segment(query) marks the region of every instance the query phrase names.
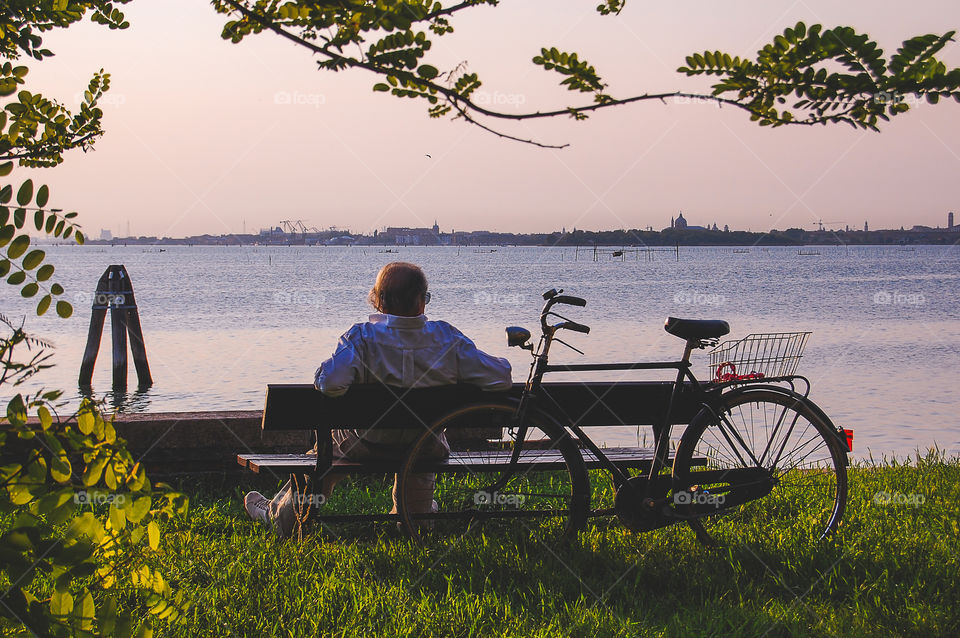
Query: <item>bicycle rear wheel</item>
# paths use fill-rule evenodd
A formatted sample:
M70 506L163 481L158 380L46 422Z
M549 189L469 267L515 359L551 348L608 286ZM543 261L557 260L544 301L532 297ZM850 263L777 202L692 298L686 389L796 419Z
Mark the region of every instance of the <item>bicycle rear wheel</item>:
M689 425L679 444L674 464L673 503L679 513L690 516L715 511L689 522L701 538L722 545L745 541L754 536L762 539L775 526L782 526L785 519L790 521L790 532L818 540L823 539L838 527L844 511L847 491L846 450L833 427L814 405L799 395L772 387L743 389L730 392L716 412L710 409L703 409Z
M567 432L547 415L531 411L527 416L528 428L517 465L510 465L511 455L517 445L516 435L512 428L516 407L508 404L490 403L469 406L451 413L439 420L416 441L405 460L398 479L398 509L406 531L419 543L429 538L459 538L483 528L486 533L512 534L553 541L574 536L585 524L589 507L589 483L582 456ZM452 452L448 461L431 459L433 433L491 426L502 428L503 435L484 450ZM435 511L429 511L431 490ZM435 486L428 478L435 473Z

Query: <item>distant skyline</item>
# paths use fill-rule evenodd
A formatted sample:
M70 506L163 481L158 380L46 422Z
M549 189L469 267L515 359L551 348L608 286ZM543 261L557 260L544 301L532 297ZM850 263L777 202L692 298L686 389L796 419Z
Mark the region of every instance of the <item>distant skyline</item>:
M528 233L572 229L664 228L681 209L691 225L728 224L731 229L816 228L820 220L833 227L908 228L915 224L945 227L948 212L960 209L956 176L960 171L960 104L919 105L871 134L844 126L766 129L751 123L743 112L690 103L649 103L615 108L579 123L567 119L515 125L510 131L548 142L570 142L566 150L545 150L503 140L461 122L429 120L424 105L372 92L374 77L358 72L320 73L307 52L266 34L233 46L218 37L225 20L205 2L138 0L123 8L132 26L121 33L86 23L43 36L57 56L40 64L29 60L28 89L75 106L92 73L102 67L113 76L103 107L106 133L91 153L71 152L59 168L16 172L52 186L51 205L77 211L86 233L95 238L101 229L137 235L178 237L203 234L252 233L291 218L319 228L338 227L365 234L386 226L430 227L436 218L443 229ZM764 3L752 6L628 4L620 18L600 18L591 4L538 1L469 10L454 22L457 33L434 42L447 69L466 59L484 82L484 99L511 108L536 109L583 102L529 62L542 45L574 50L597 67L615 97L669 90L707 91L709 84L674 72L688 54L710 48L748 56L796 21L852 26L878 39L888 57L906 37L960 28L960 8L955 1L921 0L908 6L863 1ZM954 41L939 56L949 67L960 67L960 48Z
M117 239L154 236L159 238L178 239L202 235L224 236L235 235L257 235L270 228L266 227L253 229L249 228L236 232L210 233L204 232L187 235L153 235L141 233L130 233L122 223L113 228L88 229L87 238L92 239ZM610 228L576 228L545 229L525 231L495 231L508 233L513 232L520 234L548 234L556 232L574 232L578 230L594 231L649 230L658 232L672 227L669 222L666 226L649 225L641 228L634 227ZM435 219L435 225L427 226L402 226L388 223L374 231L381 232L388 228L407 228L413 230L438 229L438 234L445 235L455 231L459 233L485 232L492 229L480 227L444 227ZM928 227L932 229L948 229L952 227L953 213L947 213L941 223L923 224L904 221L889 227L870 226L868 230L909 230L916 226ZM787 230L791 227L758 230L754 229L733 227L721 221L712 221L699 224L689 224L691 229L703 228L709 231L714 224L721 230L757 232L765 232L769 230ZM824 231L851 231L866 230L863 224L841 224L822 222ZM338 227L311 227L310 232L328 232L333 230L349 232L354 235L372 235L373 231L361 231ZM820 230L821 219L811 224L812 228L802 229L809 231ZM112 237L103 237L105 230ZM281 228L275 224L272 228Z

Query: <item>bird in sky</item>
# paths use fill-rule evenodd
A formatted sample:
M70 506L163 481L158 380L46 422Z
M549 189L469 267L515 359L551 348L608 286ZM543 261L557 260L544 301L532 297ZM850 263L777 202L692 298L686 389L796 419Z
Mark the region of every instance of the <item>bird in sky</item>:
M425 157L430 158L431 158L433 157L429 154L425 154Z

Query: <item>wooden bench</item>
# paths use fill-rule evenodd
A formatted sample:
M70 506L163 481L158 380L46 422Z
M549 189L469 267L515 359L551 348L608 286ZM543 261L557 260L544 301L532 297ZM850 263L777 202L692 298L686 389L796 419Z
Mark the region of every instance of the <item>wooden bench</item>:
M352 386L341 398L326 397L309 384L270 384L267 389L262 425L263 431L315 430L318 443L318 454L238 454L238 463L257 473L271 472L277 475L322 473L332 468L342 474L372 474L397 473L401 462L368 461L362 462L332 457L331 431L336 429L399 428L426 426L459 407L482 401L501 400L520 395L524 384L515 384L510 391L499 393L484 392L473 386L459 385L407 390L377 385ZM673 384L661 382L559 382L543 384L544 400L540 406L553 414L563 423L574 423L583 426L653 426L655 435L662 427ZM450 459L436 462L434 471L498 471L509 461L509 453L483 444L478 447L478 440L498 440L502 434L499 427L487 427L460 435L448 431L452 449ZM652 447L611 447L603 452L621 467L648 469L656 452ZM672 411L672 425L688 423L701 407L688 391L680 391ZM521 458L521 464L546 469L563 464L558 451L551 450L527 450ZM588 450L582 450L588 468L598 467L598 461Z

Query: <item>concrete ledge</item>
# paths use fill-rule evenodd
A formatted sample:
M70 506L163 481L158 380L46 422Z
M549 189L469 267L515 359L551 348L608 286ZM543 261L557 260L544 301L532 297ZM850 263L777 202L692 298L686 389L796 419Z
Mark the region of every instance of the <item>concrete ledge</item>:
M289 431L265 432L261 431L262 411L215 411L211 412L185 412L118 414L114 422L118 435L125 439L135 458L140 458L149 472L158 473L179 472L239 471L235 456L242 452L273 453L301 453L313 446L312 431Z

